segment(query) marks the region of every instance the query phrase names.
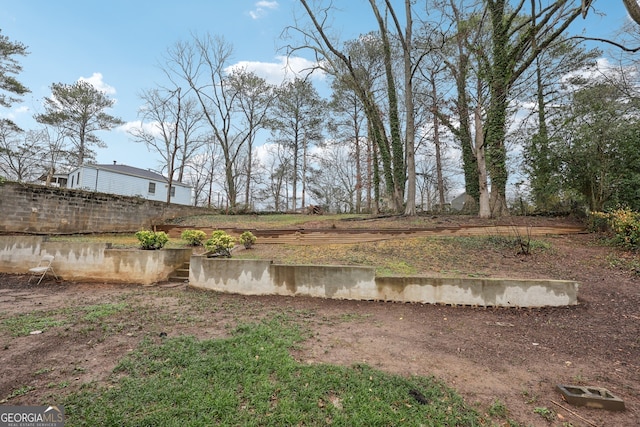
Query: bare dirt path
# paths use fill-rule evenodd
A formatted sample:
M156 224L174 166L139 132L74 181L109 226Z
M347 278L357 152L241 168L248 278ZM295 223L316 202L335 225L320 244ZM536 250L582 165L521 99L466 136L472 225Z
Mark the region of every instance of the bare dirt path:
M246 297L197 291L180 284L165 284L148 288L108 284L42 282L40 286L28 285L25 276L0 275L0 322L19 313L56 312L67 321L64 325L48 328L43 334L14 337L4 328L0 330L0 400L9 398L3 404L44 404L91 381L108 382L111 371L120 359L146 336L193 334L201 338L225 337L229 327L240 321L254 320L278 312L285 312L304 320L313 331L312 337L293 353L303 363L367 364L385 371L407 375L435 375L459 391L468 402L485 411L496 401L504 403L509 410L509 418L528 426L585 426L590 425L555 405L554 401L563 404L597 426L640 426L640 276L610 267L609 249L596 245L590 235L572 235L554 239L554 253L530 260L492 258L492 267L500 273L520 276L535 272L540 275L580 281L579 305L574 307L541 309L501 309L277 297ZM554 389L557 383L605 387L625 401L627 411L619 413L567 405ZM135 309L110 316L108 327L98 327L82 318L81 307L123 303ZM541 407L557 413L550 423L540 416Z

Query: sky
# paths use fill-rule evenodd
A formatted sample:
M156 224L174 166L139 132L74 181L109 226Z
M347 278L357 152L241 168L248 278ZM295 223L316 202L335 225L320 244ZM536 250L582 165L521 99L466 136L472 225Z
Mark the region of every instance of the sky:
M0 109L0 117L9 117L24 129L35 129L38 125L32 120L33 114L43 113L42 100L51 95L50 86L54 83L72 84L81 79L89 82L115 100L115 105L108 112L130 124L139 120L138 112L142 104L139 94L144 90L154 88L163 82L162 59L171 45L192 40L194 34L222 36L234 46L233 64L242 65L273 83L280 83L284 77L285 67L282 34L284 28L295 24L295 16L301 17L301 8L296 0L96 0L0 0L0 29L3 35L28 47L28 56L17 58L24 70L16 77L32 91L23 97L23 102L14 104L11 109ZM160 168L159 155L149 151L144 144L134 142L125 127L99 134L109 148L97 148L97 163L119 163L147 169ZM602 14L591 13L573 26L573 31L600 37L611 37L628 17L621 0L596 0L594 5ZM366 0L333 0L343 11L334 24L344 40L375 29L375 23ZM308 60L301 58L293 63L299 68L304 67Z

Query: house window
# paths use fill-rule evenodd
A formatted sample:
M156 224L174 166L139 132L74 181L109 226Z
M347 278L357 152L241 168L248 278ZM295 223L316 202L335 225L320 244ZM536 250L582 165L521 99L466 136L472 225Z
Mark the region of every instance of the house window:
M75 176L72 175L71 186L72 189L74 186L74 180Z
M175 197L176 190L174 186L171 187L170 195L171 197Z
M156 184L152 182L150 182L148 188L148 193L151 194L155 194L156 186Z

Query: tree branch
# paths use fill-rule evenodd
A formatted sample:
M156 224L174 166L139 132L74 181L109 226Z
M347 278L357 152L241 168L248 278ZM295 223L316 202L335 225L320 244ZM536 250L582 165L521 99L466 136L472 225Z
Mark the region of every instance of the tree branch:
M593 41L605 43L610 44L622 50L627 52L634 53L640 51L640 46L632 48L630 48L618 43L607 39L590 37L580 36L572 36L567 39L575 39L583 41Z

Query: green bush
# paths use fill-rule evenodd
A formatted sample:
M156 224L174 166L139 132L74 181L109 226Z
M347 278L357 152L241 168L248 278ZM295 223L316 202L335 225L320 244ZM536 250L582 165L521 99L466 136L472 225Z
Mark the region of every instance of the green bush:
M186 229L181 234L181 238L187 242L191 246L201 246L206 238L206 233L200 230Z
M589 220L589 229L592 231L609 231L614 234L613 243L626 249L636 250L640 249L640 213L627 208L620 208L610 212L591 212Z
M609 224L610 218L610 214L603 212L590 212L588 218L588 230L592 232L603 232L608 230L610 226Z
M255 235L249 231L244 231L240 236L240 243L244 244L245 249L250 249L256 241L257 239Z
M212 233L211 238L206 241L204 245L207 250L214 256L231 257L231 251L235 244L235 238L231 236L222 230L217 230Z
M153 250L160 249L167 243L169 239L165 232L155 232L147 230L140 230L135 235L138 240L139 240L141 249L149 250Z
M628 249L637 250L640 246L640 213L627 208L622 208L612 211L609 215L609 223L612 230L615 234L615 240L617 244Z

